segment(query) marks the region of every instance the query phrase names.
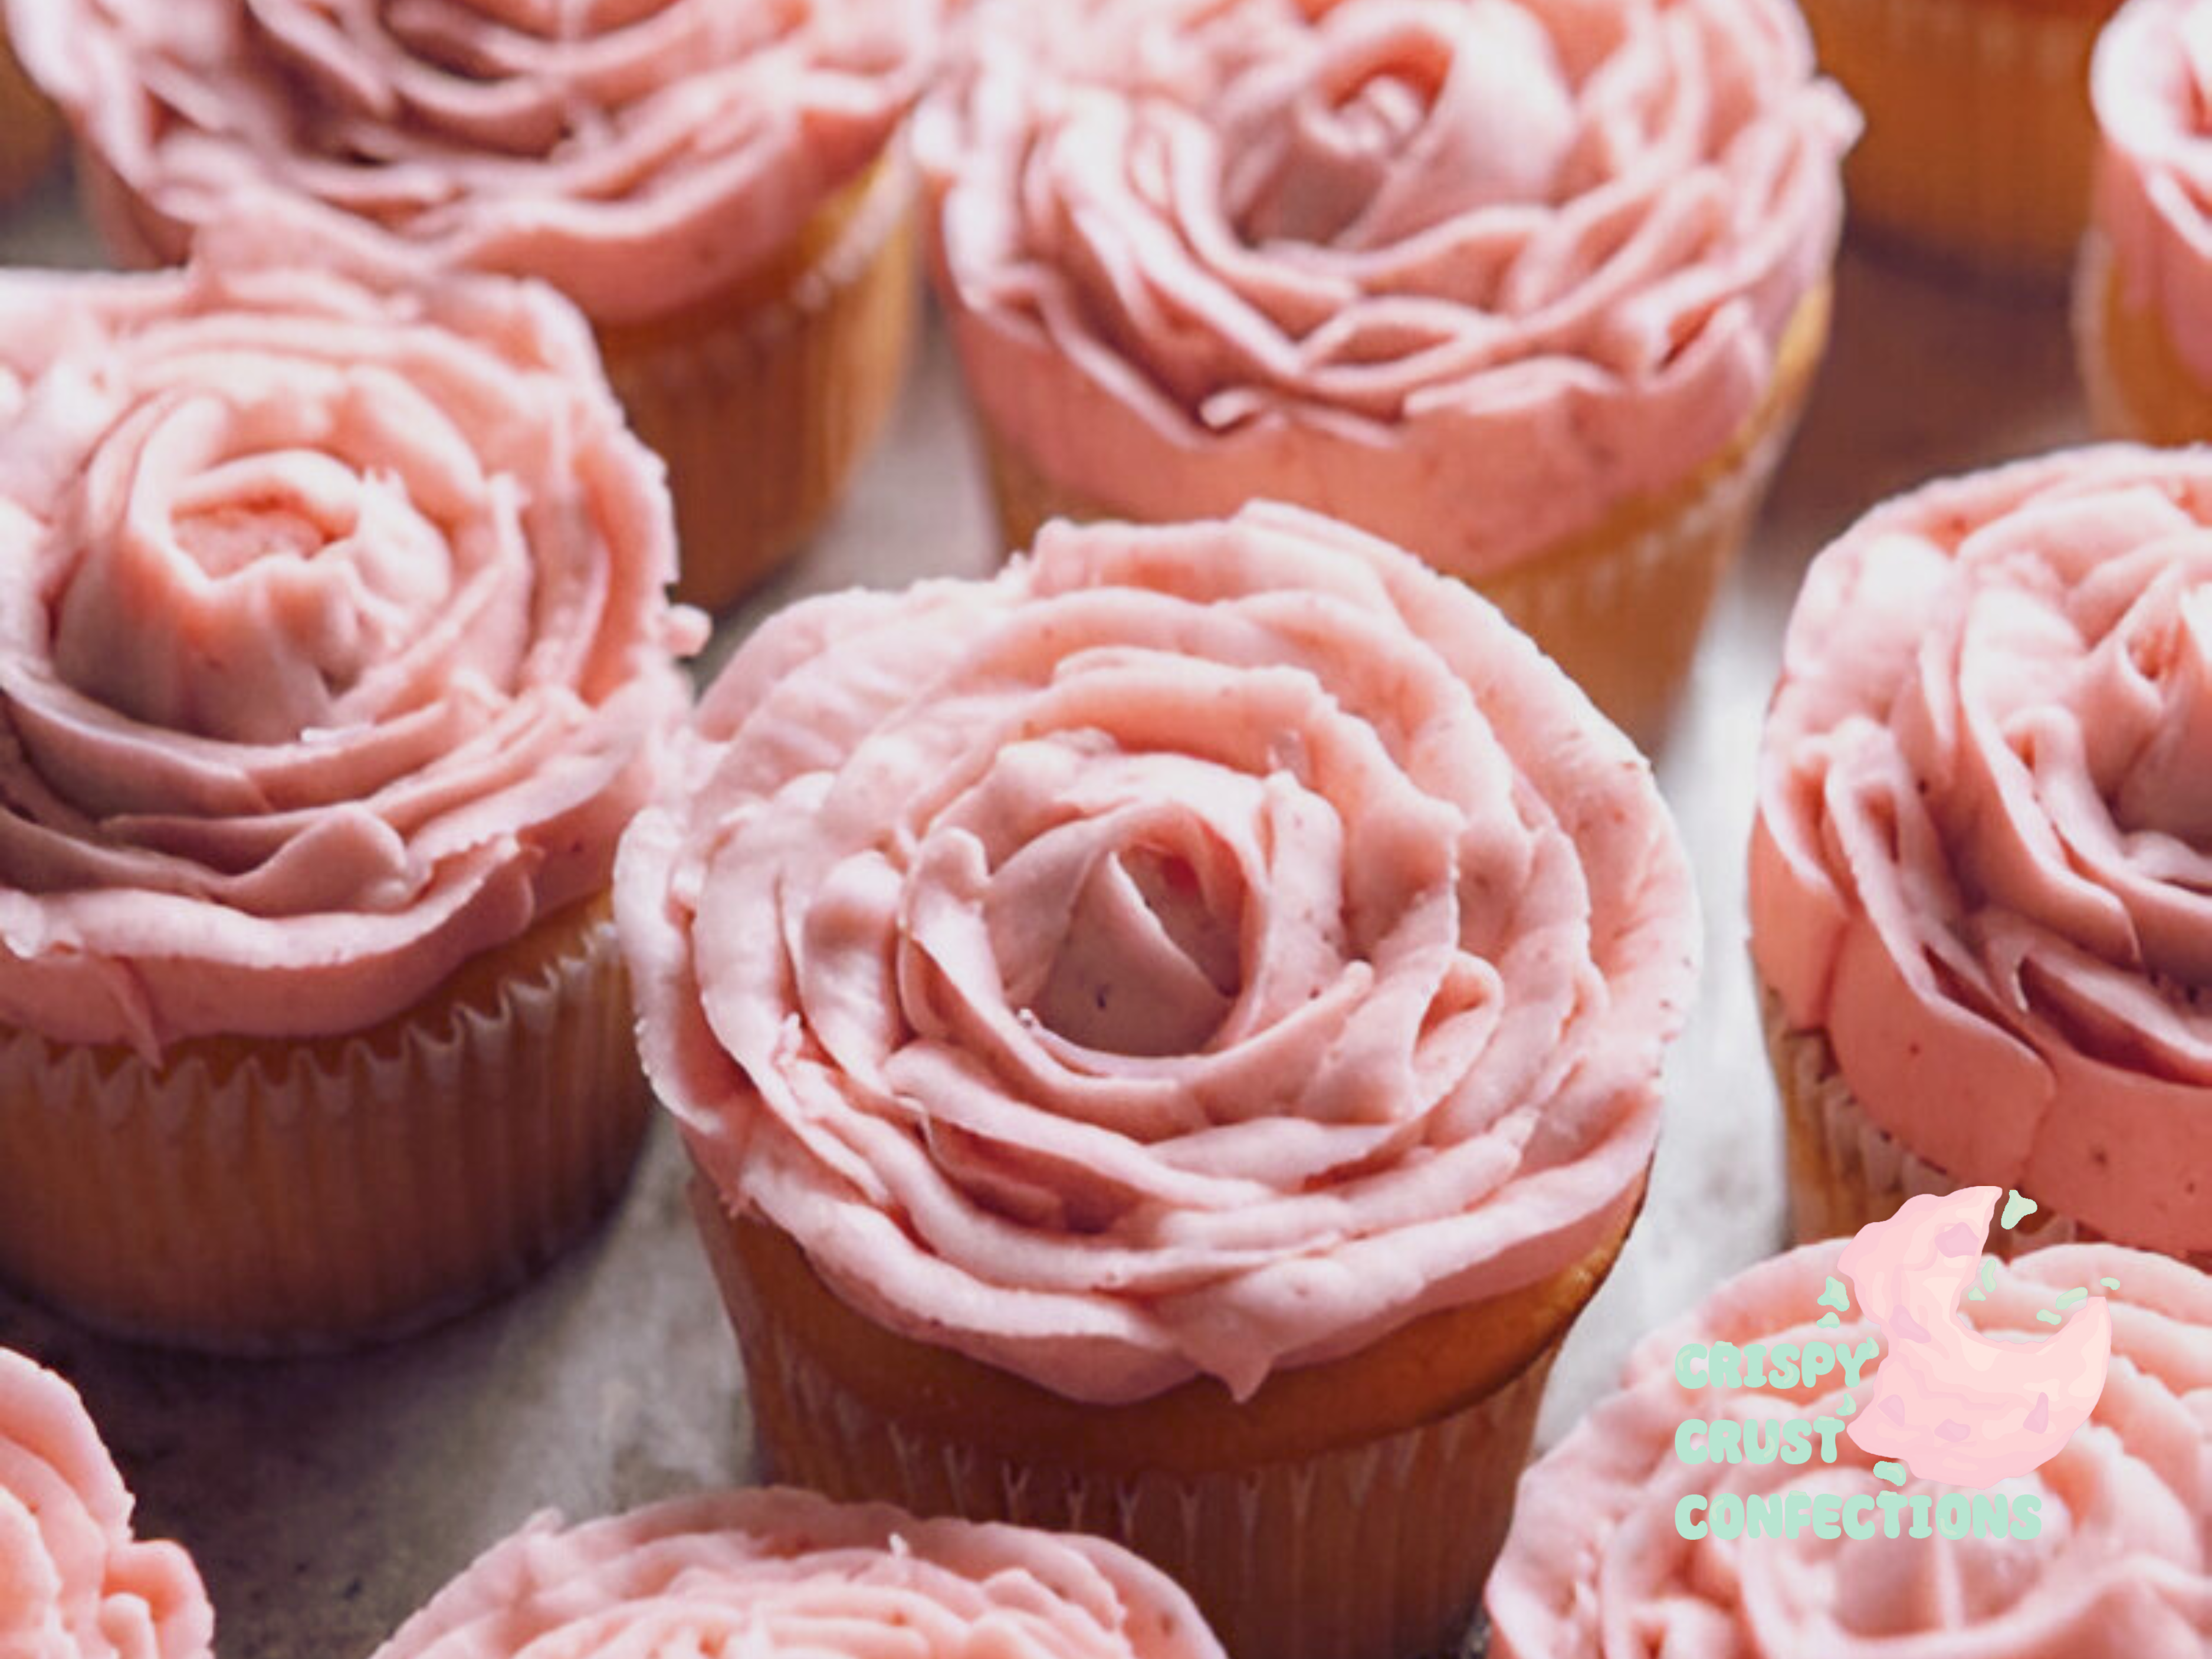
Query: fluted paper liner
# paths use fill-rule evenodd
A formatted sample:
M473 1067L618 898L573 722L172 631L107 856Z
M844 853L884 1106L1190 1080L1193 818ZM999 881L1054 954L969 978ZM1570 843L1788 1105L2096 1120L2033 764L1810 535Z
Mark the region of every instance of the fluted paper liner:
M920 277L911 167L896 150L847 193L822 210L781 270L684 317L636 328L599 331L607 371L637 434L667 462L682 549L678 597L715 610L725 607L797 550L834 507L888 419L906 374L919 319Z
M849 1501L890 1500L915 1511L1097 1534L1125 1544L1163 1569L1190 1591L1233 1659L1420 1659L1459 1653L1477 1613L1482 1588L1506 1533L1517 1480L1527 1461L1543 1389L1565 1327L1504 1385L1448 1414L1394 1434L1289 1461L1220 1470L1054 1466L994 1445L988 1418L969 1436L891 1415L857 1395L788 1332L754 1291L713 1190L695 1182L693 1204L744 1352L756 1443L766 1474Z
M1949 1174L1915 1155L1872 1120L1846 1083L1823 1032L1790 1028L1778 998L1762 985L1762 1011L1768 1050L1784 1109L1792 1235L1798 1244L1854 1236L1865 1225L1893 1216L1910 1197L1921 1194L1945 1195L1970 1184L1988 1184L1978 1177ZM2007 1258L2055 1244L2104 1242L2104 1235L2041 1206L2014 1228L1992 1234L1988 1249ZM2212 1256L2189 1257L2194 1266L2212 1272Z
M602 902L555 917L508 950L515 964L478 995L446 994L411 1016L349 1041L240 1042L155 1067L127 1049L58 1044L30 1032L0 1029L0 1277L88 1322L133 1337L220 1352L289 1352L348 1346L420 1328L510 1287L547 1261L604 1212L625 1181L650 1114L613 926Z
M1680 486L1649 501L1628 501L1589 531L1470 583L1534 638L1619 726L1647 746L1662 734L1690 672L1713 600L1745 544L1793 434L1826 345L1832 293L1825 283L1802 302L1784 337L1775 378L1761 406L1719 455ZM982 443L1004 537L1009 548L1027 548L1043 524L1056 517L1092 521L1120 516L1115 510L1054 483L1020 451L1017 439L985 428Z
M1866 116L1865 133L1844 164L1853 221L1931 255L1988 274L2063 283L2087 219L2097 141L2087 82L2095 35L2119 0L2058 9L2031 0L1802 0L1823 69L1842 83Z

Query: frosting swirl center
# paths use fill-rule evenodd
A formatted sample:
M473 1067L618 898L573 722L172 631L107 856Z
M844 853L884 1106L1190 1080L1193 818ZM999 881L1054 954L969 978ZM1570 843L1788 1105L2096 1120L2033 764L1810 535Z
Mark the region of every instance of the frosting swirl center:
M1302 242L1361 250L1394 244L1466 214L1501 204L1548 203L1577 135L1576 106L1551 38L1525 9L1504 0L1348 1L1327 11L1280 60L1257 64L1224 87L1217 116L1224 156L1223 201L1231 221L1248 243Z
M53 521L59 532L48 545L56 672L86 696L154 726L239 743L271 744L385 716L410 695L404 674L368 672L376 665L404 662L457 589L517 532L449 417L404 380L334 367L287 375L283 386L228 391L160 390L121 417L87 456Z

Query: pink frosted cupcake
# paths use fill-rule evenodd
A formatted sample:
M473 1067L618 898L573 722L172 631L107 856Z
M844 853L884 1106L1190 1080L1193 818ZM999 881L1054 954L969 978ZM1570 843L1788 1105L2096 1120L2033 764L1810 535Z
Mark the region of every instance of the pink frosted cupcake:
M132 1500L77 1395L64 1381L21 1356L0 1347L0 1653L21 1659L210 1659L214 1616L191 1559L174 1544L137 1541L131 1530Z
M1473 592L1334 522L1271 506L1219 523L1053 527L998 579L802 604L754 635L705 700L682 790L625 837L617 893L651 1071L704 1174L700 1218L745 1352L756 1431L778 1474L836 1495L1119 1536L1186 1584L1233 1653L1255 1659L1396 1659L1455 1641L1472 1614L1555 1347L1608 1269L1640 1204L1658 1123L1660 1060L1694 982L1695 921L1684 860L1645 764L1549 662Z
M976 11L964 58L924 111L918 146L937 205L942 283L1012 547L1052 515L1165 521L1229 513L1255 497L1291 500L1386 537L1489 592L1632 731L1656 728L1687 668L1717 579L1743 538L1823 351L1850 109L1814 73L1802 22L1786 0L1001 0Z
M2081 368L2098 428L2107 435L2170 445L2212 440L2212 214L2206 210L2212 162L2212 7L2202 0L2132 0L2106 28L2097 45L2093 88L2101 149L2092 232L2083 246L2076 275L2075 332Z
M674 550L659 465L626 432L579 318L549 289L484 278L384 295L333 275L260 268L211 249L205 264L163 276L0 278L0 1276L82 1317L143 1335L229 1349L317 1345L385 1334L457 1310L514 1282L602 1212L623 1182L648 1115L606 893L619 831L654 788L689 690L670 653L695 642L697 620L667 604Z
M547 1516L489 1552L402 1628L375 1659L554 1659L581 1654L634 1656L848 1654L935 1659L1221 1659L1221 1650L1185 1594L1144 1562L1100 1540L915 1518L887 1506L843 1507L797 1490L761 1490L675 1501L569 1529Z
M1753 1269L1717 1291L1696 1314L1639 1346L1619 1389L1523 1480L1513 1534L1488 1589L1492 1659L2199 1659L2212 1650L2212 1278L2170 1260L2104 1245L2036 1251L1994 1273L1985 1298L1960 1304L1976 1332L2019 1340L2051 1336L2045 1315L2068 1291L2091 1286L2109 1310L2112 1359L2100 1403L2052 1458L2028 1476L1967 1492L1911 1478L1892 1486L1845 1431L1835 1436L1839 1461L1683 1462L1676 1432L1686 1421L1733 1424L1767 1442L1787 1423L1850 1422L1873 1396L1835 1372L1797 1389L1684 1388L1674 1370L1684 1345L1864 1344L1876 1334L1857 1312L1820 1329L1824 1287L1843 1246L1811 1245ZM1749 1535L1747 1510L1801 1511L1797 1536ZM1692 1495L1709 1500L1686 1516L1705 1535L1683 1539L1677 1507ZM1686 1443L1701 1450L1712 1437L1701 1427ZM1699 1359L1689 1374L1711 1378L1710 1359Z
M178 260L204 227L292 216L368 246L407 276L428 268L542 277L587 313L634 426L670 463L683 540L684 596L719 606L795 549L830 508L886 416L902 374L916 303L911 176L897 141L933 46L937 0L631 0L579 5L528 0L342 4L323 0L8 0L21 58L75 126L94 213L116 254L136 263Z
M1978 1183L2015 1188L2041 1206L2031 1238L2098 1237L2212 1260L2212 808L2206 742L2212 727L2212 455L2113 447L2063 454L1924 489L1878 509L1815 560L1799 600L1764 747L1751 872L1752 938L1788 1120L1795 1219L1800 1238L1848 1235L1914 1194Z

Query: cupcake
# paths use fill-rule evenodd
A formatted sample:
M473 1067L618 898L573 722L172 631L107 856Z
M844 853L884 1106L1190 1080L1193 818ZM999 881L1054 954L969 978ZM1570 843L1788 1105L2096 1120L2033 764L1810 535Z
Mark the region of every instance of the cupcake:
M137 1541L131 1527L133 1502L77 1395L64 1380L21 1355L0 1347L0 1652L28 1659L211 1659L214 1617L191 1559L175 1544Z
M1814 73L1802 22L1784 0L1079 0L1051 6L1001 0L978 8L962 59L918 119L918 148L936 209L940 286L979 420L1010 547L1054 515L1163 522L1231 513L1255 497L1291 501L1385 537L1484 590L1632 731L1655 733L1686 672L1709 604L1757 508L1823 352L1850 110Z
M890 1659L1221 1659L1221 1650L1182 1591L1141 1560L1104 1541L944 1520L920 1521L887 1506L843 1507L797 1490L757 1490L675 1501L569 1529L549 1516L489 1552L402 1628L374 1659L553 1659L585 1653L645 1659L688 1659L696 1655L879 1655Z
M625 836L616 888L649 1068L701 1170L698 1214L744 1352L759 1450L780 1475L841 1497L1116 1536L1182 1582L1239 1659L1402 1659L1457 1639L1499 1538L1553 1352L1609 1267L1641 1201L1657 1126L1659 1062L1694 981L1694 915L1684 859L1644 762L1492 606L1398 550L1303 511L1262 505L1224 523L1051 527L996 580L812 600L781 614L746 644L703 702L677 791Z
M2095 424L2106 435L2171 445L2212 439L2212 216L2206 212L2204 180L2212 175L2212 6L2167 0L2134 0L2112 23L2098 47L2093 86L2102 142L2093 229L2084 243L2075 283L2075 338Z
M0 206L27 191L45 173L58 149L62 130L53 108L24 72L11 47L4 19L0 17Z
M1838 80L1865 113L1866 131L1844 170L1854 226L1972 274L2033 283L2063 283L2073 261L2087 216L2098 143L2088 95L2091 56L2099 32L2121 0L1801 0L1824 68Z
M2099 1237L2212 1262L2212 806L2203 744L2212 727L2212 454L2109 447L2063 454L1930 487L1878 508L1815 560L1797 605L1764 743L1750 876L1752 941L1788 1126L1790 1193L1799 1239L1850 1234L1915 1194L1980 1183L2015 1188L2039 1206L2019 1241Z
M1492 1659L1624 1659L1653 1654L1742 1659L1865 1659L1908 1654L1937 1659L2199 1659L2212 1648L2212 1279L2177 1261L2106 1245L2039 1250L1993 1273L1984 1298L1960 1304L1972 1330L2016 1341L2051 1335L2045 1316L2068 1291L2093 1286L2109 1315L2112 1358L2100 1402L2056 1455L2032 1474L1969 1492L1911 1477L1893 1486L1847 1432L1832 1436L1838 1461L1682 1461L1677 1430L1695 1419L1688 1446L1704 1451L1704 1425L1741 1424L1743 1438L1779 1437L1787 1423L1858 1422L1870 1396L1835 1371L1796 1389L1683 1386L1675 1362L1687 1345L1860 1345L1875 1338L1862 1314L1845 1313L1839 1330L1819 1328L1825 1285L1843 1247L1830 1242L1762 1263L1718 1290L1692 1317L1649 1339L1632 1353L1620 1387L1524 1478L1512 1534L1488 1591ZM1751 1534L1750 1515L1796 1510L1794 1535ZM1692 1359L1687 1374L1710 1378L1710 1363Z
M137 1335L227 1350L331 1345L417 1326L514 1283L605 1210L650 1118L607 896L617 834L655 785L689 696L669 652L694 643L696 619L667 605L673 543L658 464L625 433L579 319L548 289L480 277L386 296L339 276L255 268L213 249L196 269L155 276L0 278L0 1277L87 1321Z
M357 243L406 273L453 269L541 277L563 290L589 317L633 426L669 462L684 552L683 596L720 607L797 548L828 514L888 415L904 369L917 304L911 175L898 136L923 74L937 0L637 0L580 6L507 0L331 6L325 0L8 0L23 60L75 125L94 218L117 255L137 264L179 259L195 230L214 223L293 217Z

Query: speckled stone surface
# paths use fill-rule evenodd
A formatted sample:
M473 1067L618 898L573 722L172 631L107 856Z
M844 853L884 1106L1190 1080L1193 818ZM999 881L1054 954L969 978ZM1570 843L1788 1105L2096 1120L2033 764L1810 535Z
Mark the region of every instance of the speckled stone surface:
M140 1498L143 1528L185 1540L196 1552L218 1607L223 1659L359 1659L478 1551L544 1508L581 1517L751 1473L736 1354L688 1229L680 1152L661 1133L615 1220L528 1291L424 1339L364 1357L277 1364L224 1364L149 1353L106 1342L0 1294L0 1340L64 1371L83 1389ZM1555 1377L1544 1433L1553 1438L1600 1392L1632 1341L1782 1241L1778 1132L1745 957L1741 888L1755 744L1789 605L1808 557L1868 504L1925 477L2073 441L2084 428L2059 302L1978 297L1853 254L1840 273L1837 343L1799 442L1755 543L1716 616L1691 697L1661 759L1662 777L1693 852L1707 911L1705 997L1670 1076L1670 1124L1644 1217L1613 1278L1575 1333ZM886 448L818 547L721 629L709 662L717 662L765 611L812 591L988 569L993 542L942 336L932 339ZM61 183L0 223L0 263L90 264L97 261Z

